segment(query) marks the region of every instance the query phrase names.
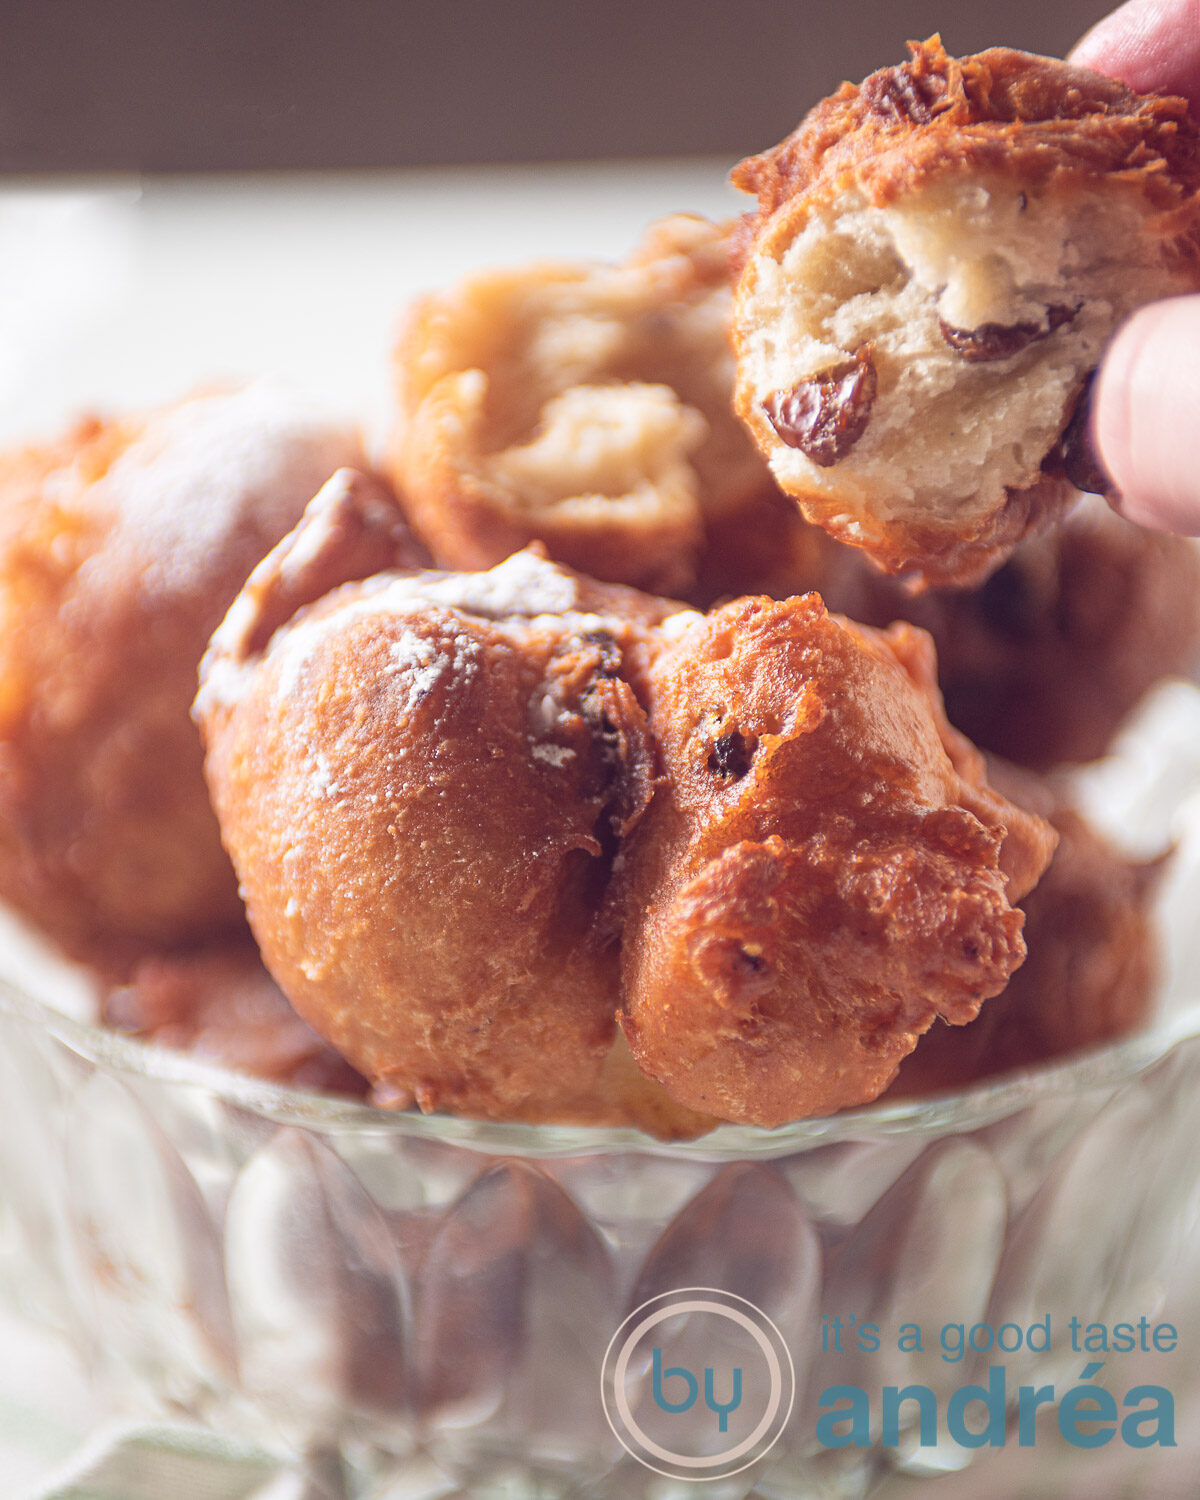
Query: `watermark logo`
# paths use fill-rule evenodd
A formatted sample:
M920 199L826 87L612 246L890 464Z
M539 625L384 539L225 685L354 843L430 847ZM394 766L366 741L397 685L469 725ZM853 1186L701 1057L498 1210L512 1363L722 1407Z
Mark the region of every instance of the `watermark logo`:
M795 1375L791 1356L777 1327L758 1306L721 1289L696 1287L673 1290L648 1300L626 1318L607 1347L602 1374L602 1397L608 1422L624 1448L645 1467L677 1480L700 1482L731 1476L759 1461L779 1439L788 1422L795 1399Z

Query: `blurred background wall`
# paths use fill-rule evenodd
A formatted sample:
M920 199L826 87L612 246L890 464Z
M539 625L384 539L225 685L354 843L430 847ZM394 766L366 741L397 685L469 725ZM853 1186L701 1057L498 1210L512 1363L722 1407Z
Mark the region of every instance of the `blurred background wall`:
M775 141L838 82L900 59L905 40L940 30L949 49L961 53L997 43L1059 54L1111 7L1102 0L674 0L213 0L0 0L0 172L121 170L161 171L384 167L424 163L560 160L707 153L740 155Z

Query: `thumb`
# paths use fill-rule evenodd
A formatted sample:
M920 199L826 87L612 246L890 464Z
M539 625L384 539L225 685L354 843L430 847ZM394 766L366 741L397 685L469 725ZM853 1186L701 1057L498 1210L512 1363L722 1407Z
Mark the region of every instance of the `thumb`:
M1114 501L1126 518L1143 525L1193 535L1200 534L1200 294L1151 303L1137 311L1118 331L1103 359L1093 395L1092 437L1100 457L1119 494Z
M1189 100L1193 113L1200 115L1200 0L1130 0L1096 24L1074 48L1068 60L1077 65L1093 69L1119 79L1136 90L1181 94Z

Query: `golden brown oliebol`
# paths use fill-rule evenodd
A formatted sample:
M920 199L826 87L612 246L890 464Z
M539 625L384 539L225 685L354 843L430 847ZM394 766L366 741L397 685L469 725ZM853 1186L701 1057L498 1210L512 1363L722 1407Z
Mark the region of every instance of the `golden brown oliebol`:
M1054 848L1050 826L987 789L981 758L943 721L926 638L907 627L881 634L828 616L818 598L741 600L705 618L670 601L586 579L529 550L482 574L413 571L402 554L384 572L365 539L378 533L352 476L335 476L296 530L258 568L206 656L198 705L214 802L266 964L300 1013L372 1082L377 1101L500 1119L633 1123L661 1134L693 1134L720 1119L770 1124L875 1098L936 1015L967 1021L1023 959L1017 901L1036 880Z
M551 264L481 273L417 303L395 358L403 409L392 460L408 506L442 566L476 569L493 565L530 540L543 541L550 556L613 582L671 592L703 608L727 597L763 593L779 598L816 590L833 610L874 626L906 619L933 633L949 718L982 747L1035 767L1098 755L1144 690L1164 675L1192 668L1200 639L1200 580L1195 547L1185 539L1141 531L1123 522L1098 500L1085 500L1044 531L1026 536L997 571L974 587L939 586L915 595L908 581L882 574L865 552L808 523L777 485L733 414L733 359L728 345L729 263L737 259L734 228L677 216L654 225L639 251L622 266ZM665 489L662 448L634 418L664 404L693 422L697 445ZM638 476L612 483L616 450L641 456ZM665 524L686 492L687 525ZM625 414L620 425L607 424L593 401ZM470 419L462 401L467 390L478 394L480 410ZM572 392L572 423L556 403Z
M119 972L146 950L192 942L244 925L235 878L222 846L202 775L202 748L189 714L199 661L209 637L257 561L296 523L313 493L338 466L363 462L355 433L315 418L301 402L270 386L199 396L146 416L110 422L83 421L57 443L7 454L0 466L0 893L73 955Z
M738 410L780 484L812 519L892 572L915 570L929 583L965 583L985 577L1027 532L1056 517L1079 489L1103 489L1087 444L1087 386L1105 343L1121 320L1142 303L1200 287L1200 134L1182 99L1137 94L1118 82L1059 61L1002 48L951 59L936 38L911 46L911 60L837 89L780 145L739 165L733 180L759 198L734 303Z
M1025 954L1016 902L1035 884L1055 844L1048 825L988 788L981 756L943 719L929 637L905 624L882 633L827 614L817 595L779 602L750 598L726 605L698 622L657 660L649 676L649 718L662 761L662 782L629 851L623 882L630 892L623 967L624 1025L636 1061L682 1102L725 1118L768 1125L876 1098L936 1016L957 1025L974 1018L982 1001L1002 990Z
M440 563L458 569L487 569L537 539L554 558L598 578L692 599L739 588L746 561L729 571L729 550L756 566L769 566L780 549L803 544L807 528L795 527L766 467L732 411L733 357L729 333L731 282L729 227L678 214L651 226L640 248L623 264L552 262L477 273L449 289L420 299L410 312L394 358L400 411L391 464L414 526Z

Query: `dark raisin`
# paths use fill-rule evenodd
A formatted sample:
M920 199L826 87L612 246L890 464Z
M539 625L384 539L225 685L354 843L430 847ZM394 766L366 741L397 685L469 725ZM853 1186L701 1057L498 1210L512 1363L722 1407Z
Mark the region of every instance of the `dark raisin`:
M774 392L762 405L781 442L802 452L819 467L830 467L846 456L865 432L877 390L877 377L869 345L859 349L854 357L797 384L790 392Z
M740 780L748 772L756 747L756 740L736 732L719 735L714 741L707 760L708 769L715 774Z
M622 656L619 644L613 635L603 630L594 630L583 633L582 642L598 648L600 658L595 669L595 676L612 679L619 676L622 665Z
M1091 396L1095 374L1093 370L1086 379L1078 397L1070 419L1055 449L1047 461L1057 460L1056 466L1078 490L1104 496L1112 494L1115 488L1094 450L1090 436Z
M602 759L606 765L615 766L621 763L623 746L621 733L608 714L598 707L593 694L588 694L581 701L581 707L585 720L591 729Z
M1030 321L1007 325L991 322L984 323L973 329L961 329L939 318L939 328L945 342L968 363L990 362L1010 358L1031 344L1042 339L1075 317L1079 310L1078 306L1071 308L1061 304L1048 306L1046 326Z
M899 123L929 124L934 118L945 91L944 81L936 75L916 76L908 63L871 74L862 84L860 97L872 112Z

